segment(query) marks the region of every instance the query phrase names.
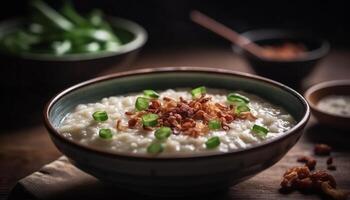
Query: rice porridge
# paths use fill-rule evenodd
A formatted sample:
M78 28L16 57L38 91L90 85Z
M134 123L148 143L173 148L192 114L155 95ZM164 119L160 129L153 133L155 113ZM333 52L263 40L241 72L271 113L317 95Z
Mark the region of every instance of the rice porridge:
M156 156L171 156L189 154L209 154L230 151L245 148L280 135L293 127L296 123L291 115L281 108L271 104L257 96L243 92L229 92L225 90L206 88L202 86L194 89L170 89L162 91L145 90L139 93L122 96L115 96L104 98L100 102L77 105L73 111L65 116L58 128L59 133L69 139L94 148L110 152L126 153Z
M324 97L317 103L317 107L321 110L328 113L340 116L346 117L350 117L350 95L332 95Z

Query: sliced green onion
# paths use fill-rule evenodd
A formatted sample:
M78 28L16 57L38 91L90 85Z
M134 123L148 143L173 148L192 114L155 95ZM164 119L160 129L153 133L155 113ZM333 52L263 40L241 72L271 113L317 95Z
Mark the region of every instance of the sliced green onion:
M119 42L111 41L107 41L103 46L103 48L107 51L114 52L119 50L121 45L122 44L117 43Z
M244 100L238 98L230 97L231 98L227 97L228 103L236 105L242 104L246 104Z
M191 90L191 93L194 98L197 98L201 96L201 95L206 93L206 88L203 86L199 87L196 88Z
M210 138L206 141L205 145L206 143L206 148L208 149L212 149L218 147L220 145L220 141L219 137L215 136Z
M99 131L99 136L104 139L111 139L113 137L113 133L112 133L111 129L105 128L101 129Z
M169 137L172 133L172 132L171 128L167 127L160 127L159 129L155 131L155 137L159 140L163 140Z
M149 113L150 114L146 114L142 116L142 122L144 126L152 126L152 127L157 125L158 121L158 116L157 114Z
M72 44L69 40L65 40L63 41L56 41L51 44L51 48L53 49L54 54L59 55L65 54L65 53L69 52L72 48Z
M87 20L78 13L70 1L65 1L61 10L61 13L66 17L72 22L76 25L81 26L87 26L88 24Z
M250 108L244 103L240 104L236 107L235 113L238 114L243 113L241 112L246 112L250 111Z
M77 52L96 52L101 51L101 45L97 42L90 42L92 43L82 44L78 47L75 49L73 49Z
M208 126L210 130L217 130L221 128L221 122L219 120L215 119L213 120L211 120L208 122Z
M102 122L108 120L108 116L106 112L104 111L97 111L95 112L94 112L92 116L93 116L94 120L98 122Z
M91 11L88 17L89 22L93 25L98 27L102 25L104 21L103 19L103 15L102 11L98 9L95 9Z
M269 131L268 129L262 126L254 124L253 128L252 126L252 131L260 137L262 138L266 137L266 136Z
M228 101L233 103L240 102L248 103L250 102L249 98L246 97L240 94L236 93L230 93L229 95L228 93L227 99Z
M64 31L71 31L74 27L74 26L70 21L55 10L48 5L47 6L46 2L38 0L34 0L30 2L30 4L38 13L43 19L47 20L50 25L52 24L58 28Z
M154 154L157 153L161 153L164 149L165 148L161 145L163 144L157 143L154 143L150 144L147 148L147 152L150 153Z
M156 92L153 90L144 90L143 92L146 97L155 98L159 98L160 95Z
M135 106L138 111L141 111L147 109L149 106L149 99L144 97L139 97L136 99Z

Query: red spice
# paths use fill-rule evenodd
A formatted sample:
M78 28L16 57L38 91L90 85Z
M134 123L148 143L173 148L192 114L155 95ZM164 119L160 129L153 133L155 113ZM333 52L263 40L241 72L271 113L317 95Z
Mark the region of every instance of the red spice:
M331 157L329 157L326 162L328 164L326 165L331 165L333 162L333 158Z
M340 190L335 188L330 185L329 182L322 182L321 187L322 192L327 195L333 199L338 200L346 200L348 198L349 194L350 193L342 190Z
M321 192L325 194L334 199L346 199L349 193L336 189L336 182L333 176L324 171L320 170L318 171L312 172L305 166L301 167L294 167L289 169L284 173L282 181L280 185L282 189L292 190L313 191L317 192ZM305 159L300 159L303 160Z
M129 111L125 112L126 115L134 115L134 113Z
M151 102L149 108L150 109L157 109L161 107L161 104L159 100L151 100Z
M180 97L178 102L168 97L163 97L163 103L157 99L151 100L149 108L147 110L138 112L132 115L128 113L130 117L128 124L130 128L137 126L142 115L146 113L154 113L159 115L158 126L167 126L171 128L174 134L178 134L180 133L194 137L197 137L202 134L206 134L209 130L207 126L209 121L215 119L219 120L221 123L222 130L229 130L230 128L228 124L232 122L236 118L252 120L257 119L249 112L242 113L238 116L236 116L234 111L235 107L232 105L227 106L219 103L215 103L210 100L213 98L204 94L201 97L187 101ZM142 112L142 114L138 113Z
M308 160L305 165L311 170L314 170L317 162L315 159L310 159L312 160Z
M185 121L182 125L182 128L186 130L187 129L194 127L195 127L196 123L186 122Z
M172 101L172 99L168 97L163 97L163 100L166 101Z
M336 166L334 165L328 165L327 168L328 170L332 170L332 171L336 170Z
M310 177L314 184L314 187L319 188L317 189L321 188L322 181L323 182L329 182L329 185L334 188L336 188L336 182L333 176L327 173L326 171L322 170L318 170L311 174L310 173Z
M263 50L262 52L264 57L266 57L270 59L277 59L282 60L286 59L287 60L296 58L302 55L308 50L306 48L302 43L286 42L281 44L275 45L277 44L271 45L265 45L263 46Z
M139 119L135 118L131 118L128 122L128 127L130 128L134 128L139 121Z
M329 155L331 151L331 147L329 145L325 144L316 144L314 149L314 153L317 155Z
M301 157L300 157L296 160L299 162L305 163L306 166L311 170L315 169L315 167L317 163L317 162L314 158L307 156L303 156Z
M182 98L184 97L179 97L180 101L180 102L187 103L187 101Z
M290 188L298 188L297 185L297 181L305 178L309 177L310 173L310 171L307 167L303 166L305 167L294 167L289 169L284 173L282 183L281 181L281 186L283 189Z

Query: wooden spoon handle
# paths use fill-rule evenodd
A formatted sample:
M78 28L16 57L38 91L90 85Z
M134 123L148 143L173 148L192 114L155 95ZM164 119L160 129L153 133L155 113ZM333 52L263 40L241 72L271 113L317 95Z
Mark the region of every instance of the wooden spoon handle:
M261 54L262 56L262 48L253 42L249 39L245 37L240 35L240 34L219 22L198 11L195 10L190 13L190 16L191 20L200 25L208 29L234 43L242 48L255 55L260 57Z

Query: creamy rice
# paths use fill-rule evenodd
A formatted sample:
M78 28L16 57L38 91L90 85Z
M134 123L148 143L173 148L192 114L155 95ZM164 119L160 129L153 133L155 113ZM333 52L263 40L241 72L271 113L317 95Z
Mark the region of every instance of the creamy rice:
M154 131L146 131L142 129L127 129L127 131L117 131L116 126L117 120L121 120L121 123L128 124L129 119L125 112L134 112L136 98L142 96L142 93L123 96L116 96L105 98L98 102L79 105L63 119L58 128L59 132L68 139L73 140L85 145L110 152L117 152L147 155L147 147L155 140ZM159 156L165 156L190 153L193 154L227 152L238 149L246 148L252 145L257 144L265 140L269 140L282 134L294 126L295 124L293 117L280 107L271 104L261 98L251 94L239 92L250 99L249 105L251 114L257 118L254 120L236 119L229 124L230 130L210 130L207 134L196 137L181 134L177 135L173 134L163 142L164 150ZM186 100L192 100L190 89L169 89L158 93L160 94L159 100L168 97L178 100L180 96ZM212 97L212 101L227 105L227 96L228 92L224 90L208 89L206 94ZM268 128L269 131L265 137L260 137L251 130L254 124L261 125ZM92 114L96 111L105 110L109 117L107 121L101 122L94 121ZM205 144L207 140L214 136L219 136L221 144L216 148L207 149ZM113 134L113 138L108 140L99 137L99 130L102 128L109 128Z
M317 107L321 110L328 113L340 116L349 117L350 117L350 95L331 95L323 98L317 103Z

